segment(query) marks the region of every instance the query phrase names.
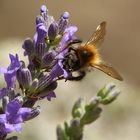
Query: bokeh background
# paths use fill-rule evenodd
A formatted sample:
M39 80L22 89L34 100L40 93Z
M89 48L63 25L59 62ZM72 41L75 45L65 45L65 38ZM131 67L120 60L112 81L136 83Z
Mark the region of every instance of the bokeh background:
M72 105L77 98L82 97L88 101L99 89L107 83L113 81L122 92L118 99L114 103L109 106L103 107L104 110L99 120L93 124L85 128L84 140L91 140L95 139L102 140L140 140L140 134L139 132L140 128L140 89L139 85L140 81L140 33L140 1L136 0L115 0L117 1L109 0L73 0L69 1L63 0L37 0L24 1L20 0L0 0L0 57L0 66L7 66L9 62L8 55L10 53L19 53L21 54L20 58L23 58L21 46L23 41L26 37L32 37L35 32L35 18L39 13L39 9L42 4L46 4L49 10L49 14L53 15L57 21L64 11L68 11L71 15L70 20L71 24L78 26L77 36L86 41L93 32L98 24L103 21L107 21L107 34L104 42L100 50L104 60L111 63L124 77L124 82L119 82L107 76L101 72L97 71L87 74L86 78L80 82L60 82L57 91L56 89L57 98L51 102L43 101L38 103L42 108L42 114L37 118L24 124L23 131L19 136L19 140L56 140L55 131L56 125L70 119L70 113ZM6 84L2 82L2 75L0 81L1 86Z

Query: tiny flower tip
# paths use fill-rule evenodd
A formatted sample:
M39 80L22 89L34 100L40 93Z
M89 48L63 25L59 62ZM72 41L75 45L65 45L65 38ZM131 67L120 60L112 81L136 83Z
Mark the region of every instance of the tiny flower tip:
M108 84L107 83L106 88L110 91L116 87L116 85L112 82Z
M71 126L74 127L78 127L80 125L80 121L77 117L77 119L73 119L71 122Z
M112 97L116 97L122 92L118 89L114 89L116 90L112 91L111 95Z
M42 5L40 9L40 11L41 13L49 11L48 10L46 6L47 5Z
M70 15L69 12L64 12L63 14L63 18L66 19L68 19Z

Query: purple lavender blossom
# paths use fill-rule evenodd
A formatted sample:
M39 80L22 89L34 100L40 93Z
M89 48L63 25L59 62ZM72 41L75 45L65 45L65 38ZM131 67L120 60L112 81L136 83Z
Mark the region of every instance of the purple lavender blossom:
M11 54L9 54L9 55L11 62L7 69L5 68L0 68L0 73L5 75L4 76L4 77L7 84L7 88L11 89L9 88L15 88L16 84L16 72L19 68L20 67L20 63L19 58L17 53L15 56Z
M22 128L22 123L29 119L30 116L31 118L32 110L31 108L23 107L22 108L23 102L21 97L18 97L8 103L6 107L5 113L4 114L0 114L0 133L4 135L5 135L12 132L12 131L16 130L17 132L21 132Z

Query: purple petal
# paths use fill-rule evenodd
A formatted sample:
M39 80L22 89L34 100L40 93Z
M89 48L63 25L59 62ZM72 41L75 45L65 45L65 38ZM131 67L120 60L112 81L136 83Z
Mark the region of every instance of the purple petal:
M1 114L0 117L0 124L6 123L7 122L6 115L7 114Z
M7 115L13 115L17 114L17 113L21 107L21 104L16 100L12 100L14 101L9 102L7 106L6 111Z
M42 59L43 63L43 65L47 66L51 64L52 64L53 60L54 62L55 57L55 53L53 52L49 52L45 53L45 54Z
M20 63L17 53L15 56L11 54L9 54L10 60L11 60L11 64L8 66L7 71L8 72L4 73L5 80L7 84L7 87L10 88L15 88L16 84L16 72L19 68L20 67Z
M3 74L7 72L7 69L2 67L0 67L0 74Z
M63 71L62 67L58 64L56 64L53 68L50 73L51 78L53 79L59 76L63 75Z
M74 34L78 29L76 26L70 26L64 30L66 31L64 32L68 32L70 36L73 36Z
M4 74L4 77L8 88L15 88L16 86L16 72L15 71L12 73L8 73L8 72ZM11 70L10 72L12 72Z
M18 133L20 133L22 131L22 127L21 123L17 124L14 124L13 126Z
M58 62L59 66L63 69L63 74L64 78L65 78L69 77L70 73L63 68L63 65L61 61Z
M14 124L22 123L23 121L23 119L21 115L19 114L11 114L13 115L9 114L11 115L7 116L7 119L9 123Z
M23 121L25 121L31 113L32 109L28 108L20 108L20 111L19 109L18 114L20 114L22 118Z
M5 124L5 128L3 128L5 133L10 133L15 130L13 126L13 125L6 123Z
M20 63L19 58L17 53L15 56L11 54L9 54L10 60L11 60L11 64L9 66L7 70L9 71L12 70L16 70L20 67Z
M78 28L75 26L68 26L70 27L66 28L63 36L61 42L61 48L65 47L65 45L66 45L68 41L72 40L73 38L74 33L76 32Z
M56 98L56 95L54 91L52 91L48 93L47 97L46 97L48 101L51 101L52 98Z

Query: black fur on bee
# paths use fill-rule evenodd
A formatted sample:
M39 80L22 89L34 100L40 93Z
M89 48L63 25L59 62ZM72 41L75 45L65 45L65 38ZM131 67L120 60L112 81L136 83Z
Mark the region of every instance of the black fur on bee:
M83 79L85 77L86 73L85 71L81 71L80 68L81 66L80 61L78 57L78 55L76 49L77 48L75 48L71 45L83 42L80 40L76 40L78 39L74 40L69 43L68 42L68 46L70 46L66 55L65 56L64 60L62 61L63 65L63 68L67 71L72 73L73 74L66 79L66 80L75 81L79 81ZM78 76L74 76L73 73L73 72L77 72ZM84 54L87 55L89 54Z

